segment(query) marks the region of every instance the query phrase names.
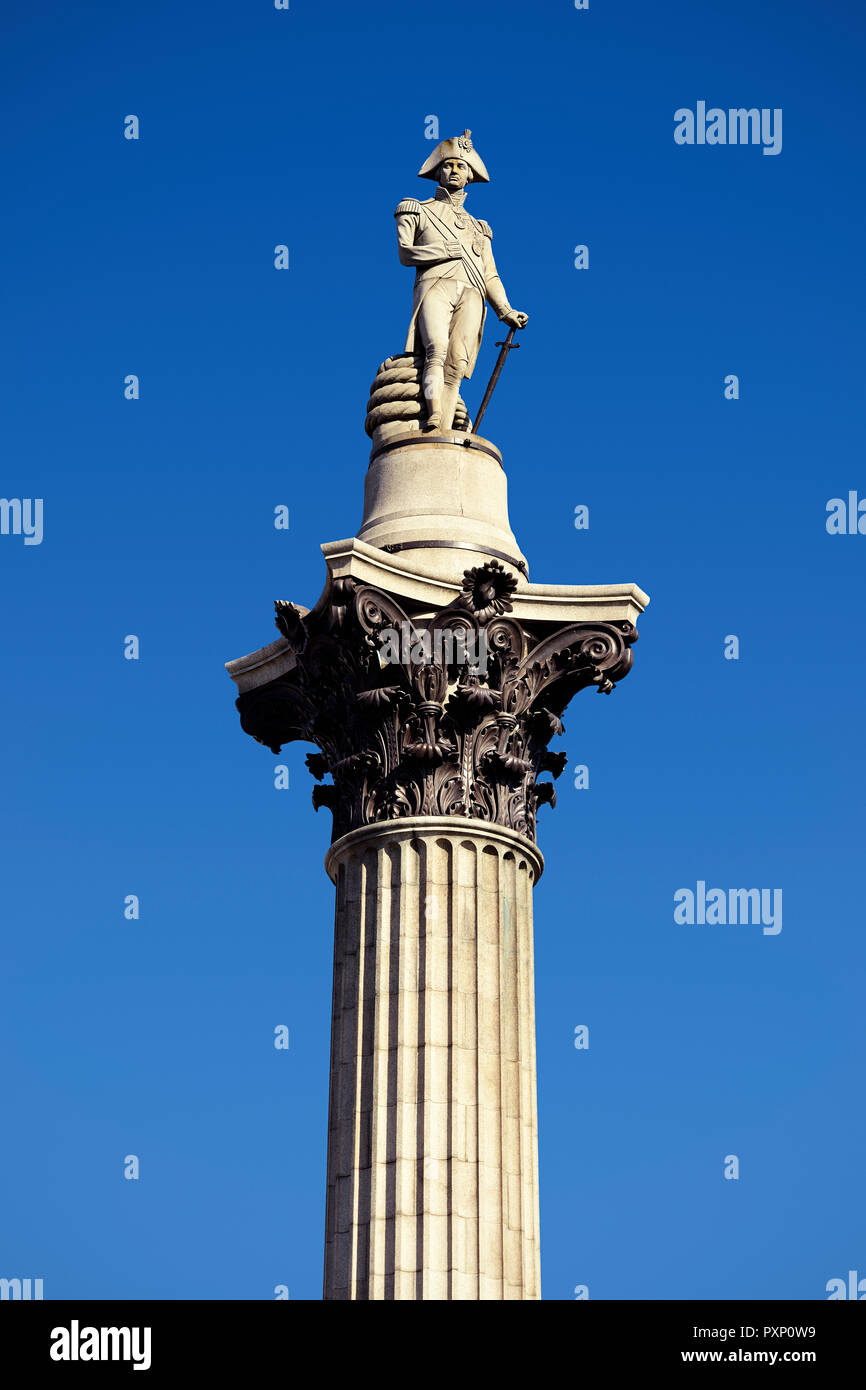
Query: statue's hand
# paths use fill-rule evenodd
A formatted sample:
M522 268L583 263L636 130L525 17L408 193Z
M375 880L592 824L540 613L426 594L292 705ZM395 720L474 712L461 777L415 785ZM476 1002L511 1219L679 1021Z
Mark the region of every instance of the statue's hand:
M510 310L503 317L502 321L510 327L518 329L522 329L526 326L529 316L523 312L514 310Z

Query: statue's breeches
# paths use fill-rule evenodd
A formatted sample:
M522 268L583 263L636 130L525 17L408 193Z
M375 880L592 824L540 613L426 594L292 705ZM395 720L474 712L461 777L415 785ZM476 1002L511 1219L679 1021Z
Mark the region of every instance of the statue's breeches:
M466 374L466 369L476 354L484 309L484 303L480 292L473 286L459 279L443 278L431 287L424 296L418 312L417 327L425 350L426 362L426 374L443 374L446 383L458 383Z

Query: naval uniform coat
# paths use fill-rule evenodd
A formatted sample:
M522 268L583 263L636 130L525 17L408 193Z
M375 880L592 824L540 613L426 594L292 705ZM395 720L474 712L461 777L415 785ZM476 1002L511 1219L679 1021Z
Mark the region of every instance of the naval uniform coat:
M442 279L456 279L475 286L500 319L511 309L491 250L492 230L487 222L473 218L446 190L439 188L434 198L422 201L409 198L400 202L395 212L400 262L416 268L412 313L404 351L411 354L416 351L416 323L422 301L432 286ZM466 379L471 376L482 340L486 308L484 303L477 340L465 373ZM459 241L463 252L460 259L448 259L444 244L446 240ZM462 228L455 225L457 221L464 223Z

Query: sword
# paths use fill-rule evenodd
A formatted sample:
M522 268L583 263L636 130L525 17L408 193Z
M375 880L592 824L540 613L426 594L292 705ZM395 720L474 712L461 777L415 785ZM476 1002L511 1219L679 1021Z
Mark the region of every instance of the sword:
M504 342L498 342L494 344L501 349L479 409L478 413L470 429L469 434L477 434L481 422L510 351L519 348L520 344L513 341L516 329L511 327Z

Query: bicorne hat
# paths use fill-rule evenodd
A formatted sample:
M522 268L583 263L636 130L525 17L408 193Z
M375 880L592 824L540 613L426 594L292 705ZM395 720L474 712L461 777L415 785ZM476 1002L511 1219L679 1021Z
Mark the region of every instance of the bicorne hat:
M467 128L461 136L450 138L440 142L418 172L418 176L438 181L437 172L440 165L449 158L458 158L466 162L472 170L474 181L489 182L489 177L486 167L474 148L471 139L471 131Z

